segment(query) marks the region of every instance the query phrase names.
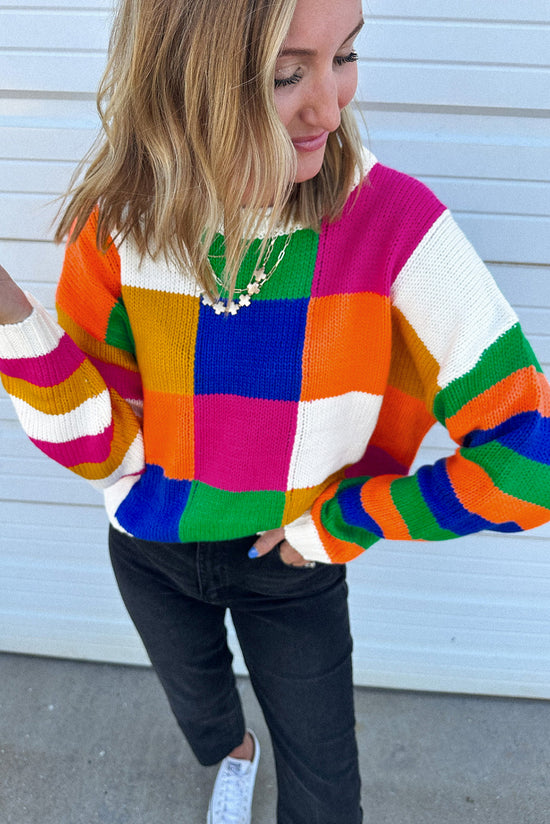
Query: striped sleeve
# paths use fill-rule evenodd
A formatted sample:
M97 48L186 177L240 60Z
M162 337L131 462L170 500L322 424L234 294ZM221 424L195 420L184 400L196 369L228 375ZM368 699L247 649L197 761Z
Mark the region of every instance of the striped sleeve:
M459 447L451 457L421 467L415 474L352 478L331 485L316 502L311 512L285 530L291 543L302 546L305 557L332 562L348 561L380 539L444 540L484 530L514 532L536 527L550 520L550 389L516 316L473 249L446 210L416 248L396 278L392 290L394 346L390 387L380 416L397 423L404 408L416 408L420 400L426 411L426 420L440 420ZM399 450L399 426L382 426L378 430L386 433L386 441L377 445L391 454Z
M142 392L141 383L134 356L130 329L120 297L119 255L113 245L104 255L97 250L95 238L96 218L94 214L75 243L68 246L57 295L59 324L29 295L35 310L24 322L0 329L0 369L4 386L11 397L22 426L33 443L52 459L102 488L110 486L123 476L140 474L144 467L143 445L140 418Z

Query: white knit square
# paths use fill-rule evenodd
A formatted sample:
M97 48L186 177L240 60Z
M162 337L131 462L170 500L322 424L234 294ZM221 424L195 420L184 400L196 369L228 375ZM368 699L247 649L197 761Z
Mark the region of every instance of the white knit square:
M137 248L130 238L121 243L119 250L121 265L121 281L122 285L163 292L197 297L201 293L196 283L183 268L172 262L167 262L162 255L156 260L147 255L142 258Z
M499 290L488 270L447 210L434 224L404 266L392 287L392 299L397 308L402 312L441 367L438 382L442 388L473 368L484 351L517 322L517 317Z
M381 396L358 392L351 392L344 395L319 400L299 402L297 428L289 471L288 489L313 487L344 466L355 463L362 457L376 423L382 402Z

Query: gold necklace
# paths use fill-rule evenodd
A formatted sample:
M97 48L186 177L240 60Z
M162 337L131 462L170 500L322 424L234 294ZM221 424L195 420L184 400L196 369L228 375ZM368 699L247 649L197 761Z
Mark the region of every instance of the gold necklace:
M244 306L249 306L253 296L258 294L266 282L270 279L282 261L292 238L293 233L289 233L281 250L278 255L276 260L269 272L264 271L273 252L277 237L271 237L268 249L263 257L263 262L255 269L247 286L243 288L235 289L235 294L239 295L238 302L224 300L220 297L214 301L207 293L202 293L202 301L204 305L212 307L217 315L225 313L234 315ZM213 276L219 288L223 287L224 283L216 274L210 264Z

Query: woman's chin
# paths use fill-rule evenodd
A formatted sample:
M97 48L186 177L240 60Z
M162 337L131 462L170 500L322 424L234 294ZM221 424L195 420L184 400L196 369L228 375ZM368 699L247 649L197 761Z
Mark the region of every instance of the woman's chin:
M318 174L322 167L324 158L325 146L316 152L297 152L297 168L294 182L299 183L304 182L313 178Z

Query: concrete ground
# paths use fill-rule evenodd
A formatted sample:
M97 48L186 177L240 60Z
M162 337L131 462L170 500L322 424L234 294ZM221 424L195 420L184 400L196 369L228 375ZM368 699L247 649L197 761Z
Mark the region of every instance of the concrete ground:
M204 824L209 795L217 768L203 769L196 764L173 719L153 672L148 669L0 654L0 824ZM357 688L358 737L362 760L365 824L550 824L550 705L546 702L390 691ZM262 756L253 809L253 824L274 824L275 784L267 732L247 679L239 680L249 722L262 742Z

